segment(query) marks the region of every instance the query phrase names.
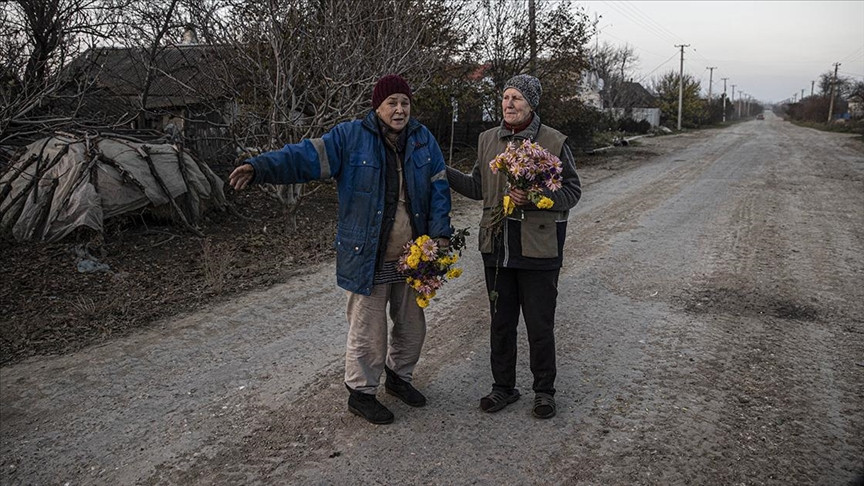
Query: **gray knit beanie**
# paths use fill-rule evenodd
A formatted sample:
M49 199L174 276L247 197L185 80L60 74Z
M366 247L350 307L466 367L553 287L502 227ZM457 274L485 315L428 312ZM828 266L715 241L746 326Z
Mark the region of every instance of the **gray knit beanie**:
M521 74L512 77L505 83L504 88L505 92L507 88L515 88L522 94L533 110L536 109L539 104L542 91L540 82L536 77L526 74Z

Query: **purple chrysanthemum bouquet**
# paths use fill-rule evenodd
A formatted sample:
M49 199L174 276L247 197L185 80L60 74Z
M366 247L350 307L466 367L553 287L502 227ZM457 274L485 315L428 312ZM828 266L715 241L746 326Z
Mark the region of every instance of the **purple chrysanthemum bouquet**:
M513 142L508 143L505 151L494 158L489 164L494 175L501 171L506 175L509 186L521 189L527 192L529 200L541 209L551 208L554 203L550 198L543 195L544 188L554 192L562 187L562 164L559 158L537 143L526 139L518 146ZM505 195L502 204L502 218L512 213L515 208L515 204L511 200L509 195Z

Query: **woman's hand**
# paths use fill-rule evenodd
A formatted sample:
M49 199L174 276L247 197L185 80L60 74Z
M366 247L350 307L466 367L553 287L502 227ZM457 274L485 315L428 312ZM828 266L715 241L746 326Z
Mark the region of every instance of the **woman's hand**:
M509 192L510 197L512 202L518 206L529 204L528 193L521 189L517 188L511 188Z
M246 163L235 168L229 176L229 183L235 190L239 191L245 188L251 181L254 177L254 167L250 164Z

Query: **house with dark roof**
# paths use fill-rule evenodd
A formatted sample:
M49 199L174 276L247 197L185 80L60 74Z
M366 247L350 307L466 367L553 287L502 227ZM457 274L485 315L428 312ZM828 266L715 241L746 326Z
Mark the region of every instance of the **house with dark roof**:
M160 122L163 115L181 111L190 111L197 114L205 107L210 108L229 98L229 92L220 80L218 68L214 64L218 63L218 54L212 46L190 45L173 45L161 48L153 58L152 67L148 68L148 54L144 49L108 47L90 49L69 68L74 70L76 76L85 76L89 88L86 94L84 106L87 115L118 117L144 109L147 115L143 125L133 119L134 128L161 128Z
M646 120L654 127L658 126L660 121L660 111L657 107L656 97L649 92L641 83L629 81L619 83L607 83L601 92L601 96L604 101L604 111L613 113L619 118L628 117L637 121Z
M656 105L656 99L646 88L639 83L631 81L625 81L613 86L607 84L601 92L603 99L607 101L607 105L603 108L617 108L652 107Z
M106 47L90 49L70 64L66 71L77 87L86 86L77 112L79 118L96 121L113 126L119 125L127 128L156 130L165 133L174 141L183 140L201 155L211 156L220 151L230 154L234 148L215 146L213 140L226 139L228 121L225 116L231 116L237 112L234 87L241 84L223 62L230 47L203 45L194 42L160 47L153 56L144 48Z

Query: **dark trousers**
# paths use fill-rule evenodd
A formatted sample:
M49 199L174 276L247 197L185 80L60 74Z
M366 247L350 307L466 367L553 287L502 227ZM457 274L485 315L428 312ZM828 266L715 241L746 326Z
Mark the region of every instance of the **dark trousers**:
M493 388L507 390L514 389L516 382L517 340L517 327L521 310L526 326L530 355L530 366L534 379L532 388L536 392L555 394L556 365L554 327L559 269L549 270L531 270L485 267L487 291L497 291L497 300L490 301L491 313L491 365L494 382Z

